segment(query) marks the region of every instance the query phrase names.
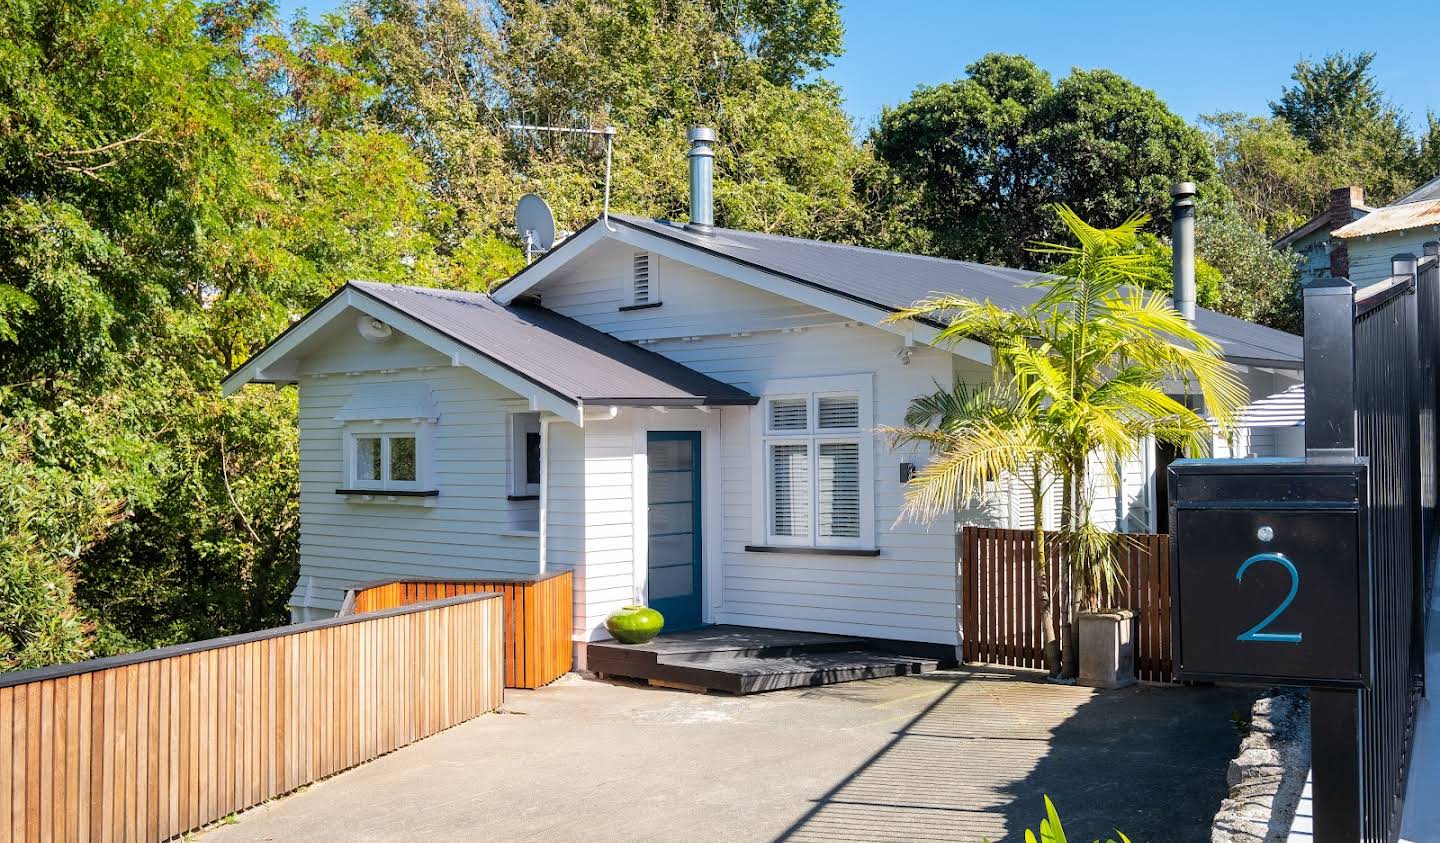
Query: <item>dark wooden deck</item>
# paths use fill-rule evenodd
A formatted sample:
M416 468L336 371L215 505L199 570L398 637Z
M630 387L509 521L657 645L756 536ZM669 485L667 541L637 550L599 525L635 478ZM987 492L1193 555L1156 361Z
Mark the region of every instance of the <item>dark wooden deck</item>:
M925 673L951 660L943 648L922 644L908 644L855 637L733 626L716 626L664 635L645 645L626 645L610 640L587 645L587 667L596 674L644 680L656 685L739 694L832 684L837 682Z

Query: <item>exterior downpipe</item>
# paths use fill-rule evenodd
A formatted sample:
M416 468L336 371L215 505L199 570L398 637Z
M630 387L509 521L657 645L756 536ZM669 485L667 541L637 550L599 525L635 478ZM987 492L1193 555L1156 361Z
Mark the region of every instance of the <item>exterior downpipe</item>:
M687 136L690 146L688 155L690 179L690 220L685 229L701 233L709 233L714 224L713 179L714 143L716 136L715 129L701 126L690 129Z
M1173 303L1176 310L1188 321L1194 322L1196 303L1195 272L1195 205L1196 185L1190 182L1179 182L1172 186L1171 193L1173 198L1172 212Z

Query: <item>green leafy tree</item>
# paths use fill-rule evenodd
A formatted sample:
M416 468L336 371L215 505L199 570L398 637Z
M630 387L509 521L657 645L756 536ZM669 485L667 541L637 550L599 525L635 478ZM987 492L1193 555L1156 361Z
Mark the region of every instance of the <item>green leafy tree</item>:
M1201 196L1197 210L1196 241L1197 263L1211 265L1220 277L1214 308L1223 313L1274 328L1298 334L1303 332L1303 304L1298 277L1302 258L1291 249L1275 249L1268 238L1243 218L1232 199L1220 191ZM1201 273L1197 269L1197 288Z
M1201 119L1208 125L1222 180L1230 189L1242 219L1274 240L1323 210L1330 188L1351 184L1364 185L1372 204L1386 204L1427 178L1422 142L1417 144L1403 114L1386 99L1373 72L1374 53L1355 54L1333 53L1318 61L1302 60L1295 65L1290 84L1282 88L1279 99L1271 103L1271 117L1249 117L1236 113L1213 114Z
M944 256L1024 267L1044 268L1053 257L1026 250L1025 243L1061 237L1061 228L1046 207L1060 201L1088 218L1119 220L1136 206L1160 215L1169 205L1169 184L1184 177L1203 183L1213 177L1214 165L1204 135L1169 110L1155 94L1108 70L1075 70L1057 83L1025 56L989 54L967 68L965 78L938 86L918 88L908 101L884 112L872 138L878 157L923 196L914 210L932 237L931 250Z
M1162 296L1144 293L1143 284L1163 272L1152 257L1133 248L1146 219L1138 214L1112 230L1091 227L1072 210L1060 205L1054 212L1077 245L1043 244L1032 247L1061 261L1037 286L1044 292L1033 306L1014 311L965 297L943 296L923 301L891 317L897 321L916 319L946 322L935 343L945 345L976 338L991 347L999 384L1018 397L1011 414L1024 422L1007 423L992 415L984 427L945 441L907 489L906 513L928 517L978 493L986 479L1033 465L1051 465L1062 478L1062 537L1075 573L1076 598L1084 608L1097 609L1111 599L1121 576L1112 555L1112 538L1091 524L1092 464L1118 467L1148 438L1170 443L1191 454L1203 452L1211 430L1206 420L1169 393L1177 382L1195 390L1208 412L1225 429L1246 398L1245 390L1217 345L1178 314ZM928 431L891 431L897 438L925 441Z
M512 130L512 125L615 126L611 206L618 211L683 219L688 203L685 131L700 123L717 128L716 214L719 225L848 241L905 237L889 218L879 220L866 196L891 186L867 149L856 145L836 87L810 76L840 51L841 25L835 0L668 3L598 0L494 0L470 5L427 0L372 0L351 9L351 43L381 94L370 109L377 122L405 138L430 171L435 195L458 210L443 239L458 253L469 238L512 241L513 207L522 192L539 192L552 204L562 228L573 229L599 215L604 193L602 147L557 136ZM501 280L508 272L494 270L485 280Z
M37 0L0 9L0 385L0 416L6 427L4 575L11 614L5 616L3 666L21 666L258 628L284 620L284 601L296 573L294 397L259 395L222 403L216 386L221 375L349 277L447 285L450 265L434 246L451 211L430 192L427 173L404 139L372 123L366 109L376 93L360 76L338 19L281 29L265 2L204 6L164 0Z
M1328 189L1344 178L1340 173L1330 171L1323 160L1279 118L1250 117L1233 111L1201 117L1208 128L1221 179L1233 197L1237 211L1245 222L1272 240L1284 235L1324 209Z

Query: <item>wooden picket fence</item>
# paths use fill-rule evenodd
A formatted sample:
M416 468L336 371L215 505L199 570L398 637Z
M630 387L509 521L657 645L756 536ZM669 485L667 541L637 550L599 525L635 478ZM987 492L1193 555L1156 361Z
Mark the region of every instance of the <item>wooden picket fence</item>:
M475 594L381 612L331 619L74 664L0 674L0 841L163 841L368 760L501 706L503 601L495 594Z
M1035 539L1031 530L965 527L962 534L961 587L963 653L964 661L1043 669L1033 558ZM1116 608L1135 610L1136 671L1139 679L1157 682L1172 682L1169 536L1162 534L1125 534L1116 536L1116 552L1126 579ZM1048 565L1057 597L1067 593L1069 578L1062 544L1052 532L1047 543ZM1068 620L1068 608L1062 598L1051 602L1056 629Z
M359 585L347 591L342 614L371 611L464 594L493 592L502 596L505 604L504 649L505 686L512 688L534 689L552 682L570 671L572 665L573 579L570 571L563 570L544 574L464 580L422 579L390 580Z

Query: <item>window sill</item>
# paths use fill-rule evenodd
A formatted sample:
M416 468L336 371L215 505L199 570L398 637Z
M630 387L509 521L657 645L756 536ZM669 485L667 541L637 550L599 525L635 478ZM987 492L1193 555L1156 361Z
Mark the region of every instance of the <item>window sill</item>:
M506 497L507 501L513 502L538 501L540 495L536 494L525 494L521 495L511 494Z
M372 489L337 489L335 494L345 496L347 504L383 504L434 507L438 497L438 490L394 490Z
M743 550L754 553L771 553L801 555L847 556L864 557L880 557L881 551L877 548L834 547L800 546L746 545Z
M627 312L654 308L662 306L663 302L658 302L620 306L618 309L619 312Z

